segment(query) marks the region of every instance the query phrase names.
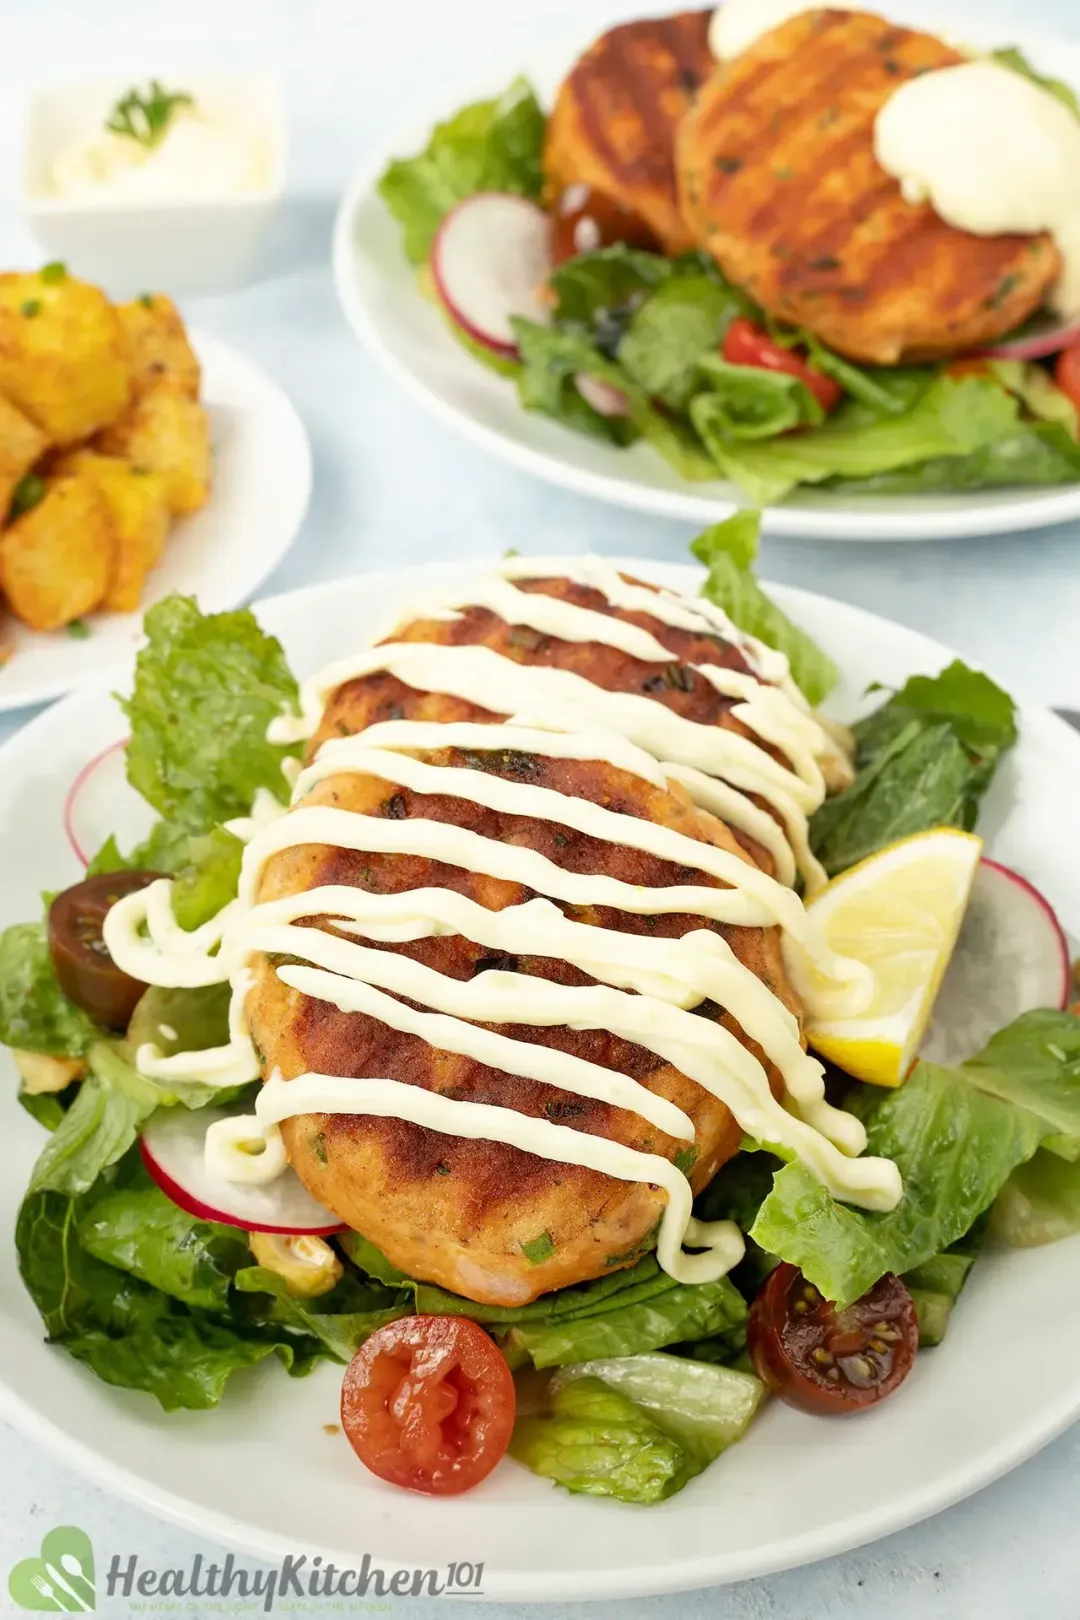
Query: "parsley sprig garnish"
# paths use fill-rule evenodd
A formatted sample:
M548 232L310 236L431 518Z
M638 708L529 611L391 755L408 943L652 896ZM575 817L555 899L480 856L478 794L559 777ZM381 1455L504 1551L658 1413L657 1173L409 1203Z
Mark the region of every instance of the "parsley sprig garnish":
M152 79L144 95L135 85L114 104L105 127L112 132L133 139L146 148L155 148L161 141L167 132L170 121L179 108L194 106L194 98L185 91L167 92L159 81Z

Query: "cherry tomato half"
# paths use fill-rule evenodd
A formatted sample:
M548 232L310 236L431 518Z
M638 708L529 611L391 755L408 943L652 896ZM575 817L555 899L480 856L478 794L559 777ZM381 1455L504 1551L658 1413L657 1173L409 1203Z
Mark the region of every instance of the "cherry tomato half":
M553 264L558 265L581 254L619 243L651 251L659 251L661 246L655 234L645 220L604 193L580 182L568 186L557 200L552 215L551 252Z
M815 1413L842 1415L861 1410L889 1396L903 1382L913 1366L918 1344L918 1327L913 1299L902 1281L892 1273L884 1275L865 1296L840 1312L794 1266L780 1263L770 1275L752 1305L748 1323L748 1347L757 1374L772 1392L793 1406Z
M508 1448L515 1417L515 1389L507 1362L484 1330L466 1318L416 1315L379 1328L361 1347L344 1375L341 1403L342 1426L358 1458L378 1477L405 1488L436 1495L464 1493L489 1475Z
M1080 345L1063 350L1056 363L1055 378L1058 386L1072 401L1080 411Z
M51 904L48 917L48 943L57 978L66 996L99 1023L111 1029L125 1030L146 986L125 973L114 963L102 938L105 916L117 900L156 881L162 874L145 871L123 871L89 878L60 893Z
M812 366L796 352L774 342L764 329L747 319L739 317L732 322L725 336L722 349L723 358L732 364L780 372L799 378L812 392L826 412L831 411L843 397L843 390L837 382Z

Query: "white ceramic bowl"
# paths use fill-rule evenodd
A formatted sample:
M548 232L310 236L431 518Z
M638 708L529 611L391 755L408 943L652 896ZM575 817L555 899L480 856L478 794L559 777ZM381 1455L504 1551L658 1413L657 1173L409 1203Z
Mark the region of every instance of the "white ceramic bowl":
M103 79L53 85L38 91L31 100L25 134L20 199L22 215L50 260L62 260L74 274L104 286L114 296L135 295L147 289L165 289L174 294L221 292L251 281L270 223L284 194L287 144L284 112L276 81L260 73L163 77L170 89L175 85L208 102L227 103L266 143L269 155L265 185L236 197L151 200L58 197L51 187L52 166L62 149L103 127L114 104L131 86L131 80Z

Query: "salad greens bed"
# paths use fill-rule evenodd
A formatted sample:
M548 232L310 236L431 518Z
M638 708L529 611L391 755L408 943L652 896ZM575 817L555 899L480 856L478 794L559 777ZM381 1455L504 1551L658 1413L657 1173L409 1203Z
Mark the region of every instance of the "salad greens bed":
M514 321L519 360L497 356L450 321L451 329L477 359L514 379L522 406L617 447L645 440L687 480L731 479L755 507L775 504L800 487L819 486L855 494L941 494L1015 486L1055 486L1080 481L1080 440L1076 408L1041 363L991 360L977 373L955 374L946 364L881 368L856 364L833 352L804 330L778 326L726 279L710 256L696 251L675 259L616 244L583 254L557 267L550 277L552 304L550 322ZM441 219L458 203L480 191L502 191L540 201L546 118L528 82L518 79L501 97L468 106L436 128L423 152L391 162L378 186L401 229L405 255L424 272ZM729 326L741 316L765 327L774 342L803 351L812 364L843 387L845 399L828 418L807 385L796 377L726 362L719 353ZM576 386L582 375L618 388L625 401L626 415L600 415ZM1037 77L1020 52L998 52L1001 65ZM1080 116L1080 105L1065 85L1041 81Z
M889 1270L906 1276L916 1301L923 1345L937 1344L987 1233L1021 1246L1080 1231L1080 1019L1057 1012L1030 1013L996 1036L978 1058L953 1070L921 1062L902 1090L884 1091L834 1076L836 1095L866 1121L871 1151L894 1158L904 1176L905 1198L893 1214L871 1214L837 1204L803 1168L750 1141L698 1199L703 1218L733 1217L748 1234L748 1255L731 1278L697 1286L673 1282L650 1252L596 1280L514 1308L483 1307L403 1274L357 1232L337 1239L344 1270L332 1290L315 1299L295 1297L285 1276L256 1263L243 1231L186 1215L151 1181L140 1160L137 1135L156 1109L204 1107L211 1094L192 1084L170 1091L136 1074L131 1050L164 1022L172 1050L195 1050L227 1039L227 992L148 990L123 1041L109 1035L66 999L56 980L40 921L10 927L0 940L0 1039L19 1050L79 1062L83 1072L60 1092L23 1092L22 1102L48 1131L17 1220L20 1271L52 1341L110 1383L154 1395L165 1409L214 1407L233 1373L274 1356L296 1377L324 1359L345 1362L377 1327L413 1312L468 1315L492 1332L523 1383L514 1452L526 1465L573 1490L647 1503L670 1495L743 1433L763 1395L745 1355L747 1304L778 1256L799 1266L826 1296L844 1305ZM240 847L221 822L248 809L258 787L284 794L283 751L265 742L266 722L297 694L281 649L248 612L203 616L191 600L173 597L150 610L132 695L123 705L131 727L128 777L161 816L144 847L124 856L111 839L92 864L95 871L149 863L175 873L182 924L192 928L234 895ZM958 663L889 695L857 728L859 773L853 786L815 818L813 843L834 872L904 834L944 824L970 827L999 758L1016 737L1013 703L993 682ZM838 679L831 661L771 602L754 579L755 522L744 514L705 533L693 547L708 569L705 591L741 625L785 652L806 695L819 702Z

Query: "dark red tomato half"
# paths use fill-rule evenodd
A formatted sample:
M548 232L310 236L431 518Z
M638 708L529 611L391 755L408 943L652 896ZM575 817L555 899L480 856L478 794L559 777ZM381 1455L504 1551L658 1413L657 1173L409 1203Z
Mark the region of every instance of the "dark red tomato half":
M654 252L661 250L661 244L649 225L643 218L604 193L584 184L572 184L561 193L552 211L551 252L553 264L558 265L581 254L619 243Z
M99 1023L113 1030L125 1030L146 986L123 972L113 961L103 939L104 918L116 901L156 881L162 874L148 871L122 871L89 878L61 892L52 902L48 916L48 942L55 971L64 994Z
M1055 379L1059 388L1070 398L1079 411L1080 409L1080 345L1063 350L1058 359L1055 370Z
M913 1299L902 1281L894 1274L885 1274L866 1295L840 1312L792 1265L780 1264L770 1275L752 1304L748 1324L748 1348L757 1374L771 1392L792 1405L817 1414L842 1415L860 1411L894 1393L913 1367L918 1344L918 1327Z
M829 412L838 404L844 392L837 382L811 365L795 351L774 342L763 328L741 316L732 322L725 336L722 348L723 358L732 364L785 373L799 378L815 396L825 411Z
M357 1456L376 1476L401 1487L429 1494L460 1494L486 1478L507 1450L515 1418L515 1388L507 1362L484 1330L466 1318L417 1315L389 1324L375 1332L359 1350L344 1375L341 1403L342 1425Z

